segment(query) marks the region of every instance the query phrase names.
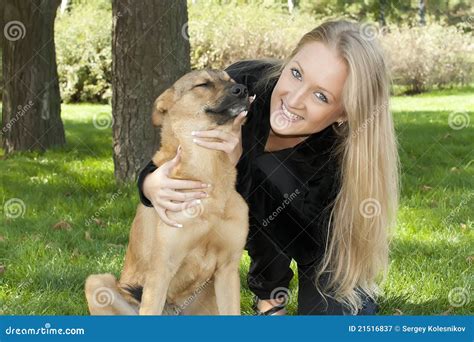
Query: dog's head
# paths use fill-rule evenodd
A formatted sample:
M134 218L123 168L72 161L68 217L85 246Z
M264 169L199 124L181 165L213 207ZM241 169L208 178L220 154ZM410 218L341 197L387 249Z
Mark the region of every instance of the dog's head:
M247 87L241 84L237 84L225 71L207 69L199 71L193 71L183 76L164 92L155 100L152 117L152 121L155 126L161 125L165 117L181 120L190 120L194 119L207 120L211 124L223 125L233 121L232 119L236 117L241 111L248 110L250 102Z

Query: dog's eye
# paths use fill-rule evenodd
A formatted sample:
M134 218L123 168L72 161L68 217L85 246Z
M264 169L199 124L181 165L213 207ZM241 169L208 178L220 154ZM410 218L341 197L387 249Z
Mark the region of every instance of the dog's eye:
M207 87L211 85L211 84L210 82L206 82L204 83L198 84L193 87Z

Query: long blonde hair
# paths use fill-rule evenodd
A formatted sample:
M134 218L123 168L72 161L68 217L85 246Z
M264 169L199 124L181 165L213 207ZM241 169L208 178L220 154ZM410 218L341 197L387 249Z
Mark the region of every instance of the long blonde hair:
M346 63L349 71L343 90L343 110L347 121L337 129L341 142L334 152L337 156L340 164L339 184L341 188L332 204L329 225L329 232L324 257L316 269L314 282L319 291L326 296L331 297L345 306L355 315L362 306L362 296L366 295L375 300L379 292L378 282L385 279L388 269L390 228L395 225L399 193L399 161L393 121L389 108L390 88L390 77L381 47L374 36L364 36L363 28L359 24L344 20L327 21L304 35L292 52L284 61L266 59L261 62L273 63L267 74L259 82L257 87L266 87L273 80L277 79L288 61L292 59L305 44L316 41L324 43L328 48L333 48ZM326 287L321 288L319 278L324 275L327 279Z

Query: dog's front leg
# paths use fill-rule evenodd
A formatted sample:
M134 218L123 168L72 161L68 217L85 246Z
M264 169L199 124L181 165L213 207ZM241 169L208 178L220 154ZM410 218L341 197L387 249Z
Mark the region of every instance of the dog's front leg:
M147 274L143 290L142 299L139 312L140 315L161 315L163 311L167 296L168 289L172 278L173 272L167 267L163 267L155 270Z
M238 269L238 263L234 262L229 263L225 264L218 268L215 274L215 284L216 300L220 316L221 315L241 315L240 306L240 281Z

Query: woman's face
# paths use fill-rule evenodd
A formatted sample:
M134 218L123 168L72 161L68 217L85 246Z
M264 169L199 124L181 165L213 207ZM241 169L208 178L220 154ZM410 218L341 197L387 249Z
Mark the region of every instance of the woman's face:
M322 130L342 118L342 92L348 72L346 64L336 55L335 51L328 49L323 43L313 42L305 45L289 62L285 67L271 95L270 114L271 129L278 135L306 136Z

